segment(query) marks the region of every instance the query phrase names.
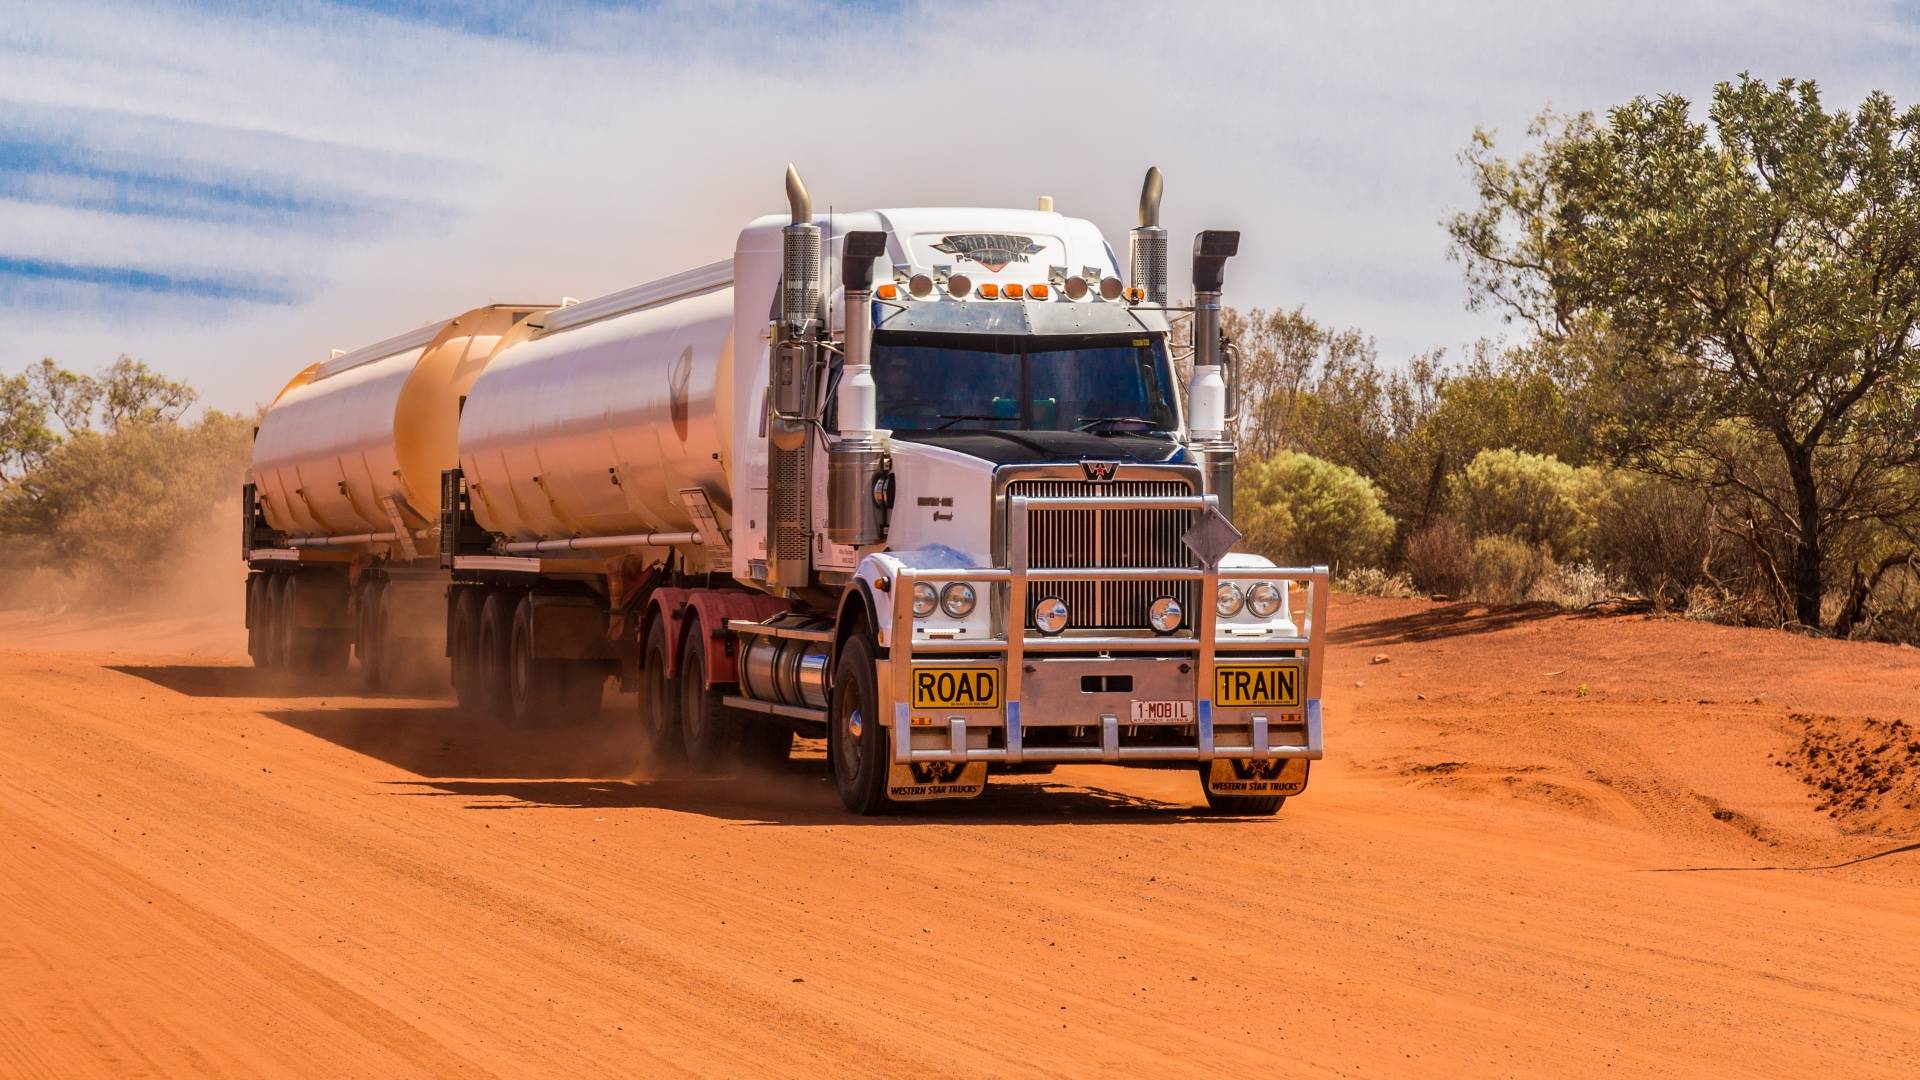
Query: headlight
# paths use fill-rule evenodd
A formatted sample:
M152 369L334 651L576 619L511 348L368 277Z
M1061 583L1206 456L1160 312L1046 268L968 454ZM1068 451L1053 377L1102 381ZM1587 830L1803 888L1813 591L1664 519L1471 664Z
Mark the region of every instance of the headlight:
M924 582L917 582L913 585L912 596L912 609L916 618L926 618L932 615L936 609L938 598L937 592L931 584Z
M1216 613L1223 618L1231 618L1239 613L1243 604L1242 592L1238 585L1228 581L1219 582L1216 592Z
M1058 598L1050 597L1038 601L1033 610L1033 619L1036 626L1042 633L1050 635L1058 634L1066 627L1070 612L1064 601Z
M1184 613L1177 599L1164 597L1154 600L1149 609L1149 623L1156 632L1167 635L1180 627Z
M1250 612L1259 618L1270 618L1279 611L1284 597L1282 587L1270 582L1258 582L1248 589L1246 596L1246 605Z
M941 593L941 607L951 618L964 619L973 612L977 599L976 592L970 584L956 581L945 586Z

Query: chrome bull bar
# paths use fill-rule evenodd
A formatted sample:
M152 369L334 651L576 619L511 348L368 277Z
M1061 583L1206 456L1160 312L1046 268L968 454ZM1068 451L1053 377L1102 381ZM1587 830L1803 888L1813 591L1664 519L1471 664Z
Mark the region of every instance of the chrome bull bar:
M1029 514L1037 510L1138 509L1201 510L1217 504L1214 495L1116 498L1010 498L1008 508L1008 568L901 568L896 575L886 681L892 703L889 745L893 762L1097 762L1206 761L1222 758L1323 758L1321 704L1330 574L1327 566L1287 567L1032 568L1028 564ZM1122 745L1122 730L1136 726L1112 714L1100 714L1098 746L1027 746L1021 714L1024 661L1028 653L1193 655L1194 659L1195 737L1190 745ZM1130 579L1200 582L1191 632L1164 636L1071 632L1050 636L1026 631L1029 583L1056 581L1106 581ZM1214 673L1221 654L1270 653L1287 649L1304 664L1304 691L1300 708L1268 711L1300 718L1304 741L1275 744L1270 739L1271 717L1258 711L1246 718L1247 742L1221 745L1215 738ZM911 680L915 658L959 654L1002 658L1002 708L972 720L957 715L946 717L947 748L913 748ZM996 628L990 637L915 641L910 598L916 580L1004 585L992 590ZM1220 640L1214 596L1220 581L1283 581L1290 601L1296 587L1307 592L1295 635ZM1004 728L1004 747L968 747L971 728Z

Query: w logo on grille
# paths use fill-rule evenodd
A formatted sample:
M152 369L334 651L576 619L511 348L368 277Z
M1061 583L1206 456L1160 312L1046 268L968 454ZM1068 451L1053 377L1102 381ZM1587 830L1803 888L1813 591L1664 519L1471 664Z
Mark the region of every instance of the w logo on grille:
M1117 473L1118 461L1083 460L1082 465L1087 481L1095 483L1107 483L1112 481Z

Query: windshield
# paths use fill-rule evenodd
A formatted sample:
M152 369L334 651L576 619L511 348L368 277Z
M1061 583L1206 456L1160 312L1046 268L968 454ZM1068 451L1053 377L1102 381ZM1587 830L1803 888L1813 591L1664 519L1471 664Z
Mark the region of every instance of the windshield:
M877 384L880 426L904 433L981 430L1037 430L1141 433L1174 431L1178 424L1164 342L1156 336L1041 337L884 333L877 334L872 349L872 371Z

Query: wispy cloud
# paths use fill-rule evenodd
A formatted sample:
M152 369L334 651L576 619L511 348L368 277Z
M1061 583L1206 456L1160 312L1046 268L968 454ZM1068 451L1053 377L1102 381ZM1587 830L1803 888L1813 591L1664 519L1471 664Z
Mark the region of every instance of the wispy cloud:
M1438 221L1469 197L1456 155L1477 123L1515 139L1540 107L1601 108L1637 93L1674 89L1697 97L1736 72L1818 77L1838 104L1876 87L1920 101L1920 37L1911 5L1759 3L1544 5L1491 0L1424 5L899 3L756 0L493 0L136 4L75 0L14 12L0 24L0 305L12 328L0 370L50 353L81 367L129 350L192 378L215 403L240 407L268 396L303 362L487 300L587 296L724 255L746 219L780 208L779 170L797 160L823 205L1029 204L1042 192L1122 238L1146 164L1168 172L1168 225L1180 236L1202 226L1239 226L1246 239L1228 280L1235 303L1306 304L1318 317L1371 330L1391 357L1501 331L1490 318L1469 314Z

